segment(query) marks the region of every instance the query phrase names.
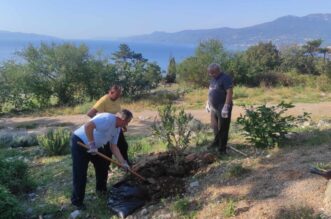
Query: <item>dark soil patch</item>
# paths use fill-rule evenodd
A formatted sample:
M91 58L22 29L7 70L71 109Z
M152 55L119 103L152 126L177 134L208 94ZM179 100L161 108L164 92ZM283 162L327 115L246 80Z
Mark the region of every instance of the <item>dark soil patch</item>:
M150 181L154 181L156 183L147 183L140 180L134 176L129 176L124 180L133 185L138 185L146 190L148 194L151 201L157 201L162 198L171 197L176 197L177 195L181 195L186 192L185 189L185 178L193 174L200 168L213 161L212 159L205 160L205 154L201 154L193 156L192 155L185 155L180 163L176 167L175 163L174 158L171 154L167 153L159 153L152 156L138 163L135 171ZM195 159L190 159L193 157Z

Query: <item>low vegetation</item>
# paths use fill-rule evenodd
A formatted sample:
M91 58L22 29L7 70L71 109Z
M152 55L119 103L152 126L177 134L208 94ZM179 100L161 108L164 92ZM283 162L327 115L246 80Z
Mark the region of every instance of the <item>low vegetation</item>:
M46 154L50 156L59 155L64 155L69 153L70 151L70 139L71 133L68 129L62 128L58 128L56 129L52 129L48 130L46 134L41 135L37 137L38 139L38 144L45 150Z
M270 147L279 146L280 142L286 139L286 135L292 128L296 127L309 119L309 114L305 113L299 116L285 115L284 114L287 110L294 107L294 104L282 102L275 106L268 106L266 105L246 107L245 110L245 114L240 116L237 120L237 123L243 127L245 137L256 147L259 148L265 148Z

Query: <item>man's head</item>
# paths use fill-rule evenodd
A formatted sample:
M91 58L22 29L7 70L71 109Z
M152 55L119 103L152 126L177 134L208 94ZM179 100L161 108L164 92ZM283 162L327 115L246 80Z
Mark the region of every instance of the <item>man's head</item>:
M117 85L114 85L110 87L108 94L111 100L115 101L116 100L121 96L122 91L121 87Z
M222 70L219 64L215 63L213 63L209 65L207 69L209 76L210 76L214 78L218 77L221 74Z
M132 120L133 116L132 112L130 112L130 111L126 109L122 109L120 113L120 115L117 119L116 123L116 127L123 127L127 126L130 121Z

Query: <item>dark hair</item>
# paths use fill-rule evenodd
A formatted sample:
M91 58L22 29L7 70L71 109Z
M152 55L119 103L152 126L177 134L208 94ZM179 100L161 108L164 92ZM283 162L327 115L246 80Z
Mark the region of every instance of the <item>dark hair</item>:
M126 109L122 109L120 113L122 119L125 120L130 120L134 117L133 116L132 112Z

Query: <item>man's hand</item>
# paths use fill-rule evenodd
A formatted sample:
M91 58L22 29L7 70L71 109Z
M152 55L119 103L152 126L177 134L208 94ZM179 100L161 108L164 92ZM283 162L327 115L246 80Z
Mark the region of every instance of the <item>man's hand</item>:
M229 111L230 105L228 104L224 104L224 105L221 112L221 117L224 118L228 118L229 116Z
M128 161L124 161L121 165L123 166L121 167L125 170L123 171L127 171L131 170L131 168L127 162Z
M210 111L210 106L208 100L206 103L205 109L208 114Z
M89 150L87 152L93 155L96 155L96 153L98 150L94 141L90 141L89 143L88 141Z

